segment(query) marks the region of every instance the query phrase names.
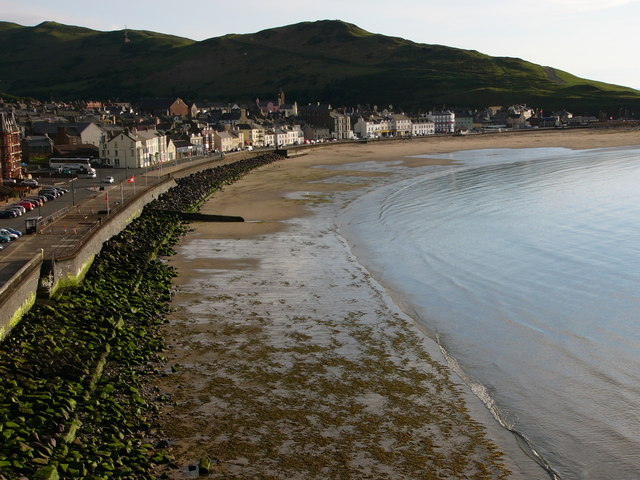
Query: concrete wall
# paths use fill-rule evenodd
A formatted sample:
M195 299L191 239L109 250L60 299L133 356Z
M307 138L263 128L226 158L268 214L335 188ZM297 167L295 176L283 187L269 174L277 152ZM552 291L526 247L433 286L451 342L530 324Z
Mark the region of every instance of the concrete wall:
M41 266L43 262L43 253L41 250L19 270L10 280L0 287L0 342L4 339L15 325L19 322L22 317L32 306L35 303L38 284L40 278Z

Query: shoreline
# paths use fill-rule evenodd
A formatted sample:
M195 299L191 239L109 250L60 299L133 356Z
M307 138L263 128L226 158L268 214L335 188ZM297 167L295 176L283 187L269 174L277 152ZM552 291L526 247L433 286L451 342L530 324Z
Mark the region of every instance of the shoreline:
M640 132L616 132L571 131L428 139L386 144L345 145L311 150L308 154L263 167L215 195L203 206L202 213L244 216L245 224L193 224L194 231L177 247L179 254L168 260L179 272L174 305L178 310L164 332L172 348L167 352L171 364L179 364L175 372L162 379L159 386L178 404L161 411L162 427L172 439L177 464L198 463L198 458L209 455L219 461L210 478L246 478L261 474L268 478L316 478L302 465L294 463L285 475L277 461L268 461L268 451L282 462L292 452L299 452L300 438L285 438L283 426L289 414L305 425L307 435L322 451L330 439L345 450L340 425L319 433L317 424L306 425L296 408L288 409L276 422L264 409L276 400L292 403L292 397L306 394L304 408L318 415L332 409L338 411L347 404L369 422L384 412L387 404L402 400L380 394L372 382L374 371L359 371L360 376L371 380L354 406L354 395L331 393L322 379L342 380L344 375L320 368L328 359L338 371L342 362L375 362L374 352L393 361L376 372L391 376L398 387L408 385L427 395L429 382L415 384L388 368L402 369L409 364L422 375L433 374L447 364L409 317L399 312L384 290L356 261L348 245L341 244L330 217L355 196L390 176L385 171L333 170L312 167L323 165L336 166L361 162L395 162L393 169L450 163L446 161L418 159L406 156L486 148L565 147L579 149L640 144ZM454 417L459 436L474 437L465 427L485 429L489 438L475 439L485 447L456 460L472 473L469 463L496 460L491 474L481 478L505 478L498 463L504 462L514 478L549 478L540 468L540 477L531 477L532 461L519 457L512 435L500 428L481 402L448 370L438 381L448 382L449 396L430 398L443 405L465 403L429 426L444 455L439 462L455 456L462 446L443 434L441 421ZM377 438L364 449L346 448L357 459L342 462L366 479L364 472L389 475L412 461L424 468L429 463L417 463L415 450L390 449L377 431L366 433ZM308 392L316 389L338 397L332 406ZM278 437L282 443L257 449L261 436ZM287 391L280 382L298 368L298 375ZM337 323L327 327L327 319L335 315L350 323L349 329ZM259 370L262 377L245 378L240 372L248 367ZM331 288L350 293L354 297L337 302ZM370 352L361 357L351 352L336 356L345 346ZM509 454L502 461L491 456L495 446ZM246 434L260 412L262 429ZM284 268L275 261L288 256L297 260ZM227 436L209 425L224 420ZM414 346L409 353L400 348L399 337ZM458 476L452 464L440 472L445 476ZM394 422L384 434L394 437L400 430ZM412 436L426 438L418 425L413 425ZM249 389L264 401L257 403L246 397ZM337 467L335 463L313 464L319 470ZM376 340L370 345L362 340L364 330ZM350 429L363 432L362 422L350 423ZM202 377L225 383L223 391ZM314 273L302 272L292 275L302 264ZM226 398L228 390L237 390L237 399ZM286 352L304 343L306 351ZM356 322L353 313L358 311L366 321ZM255 344L269 345L268 352L262 351ZM348 304L353 300L358 307L354 312ZM342 280L333 272L345 270ZM412 408L420 408L420 401L413 400ZM303 394L298 391L303 383L308 390ZM310 378L322 385L308 385ZM185 478L175 470L173 478ZM418 478L404 473L400 478ZM331 344L339 337L341 346ZM333 263L330 254L341 259Z

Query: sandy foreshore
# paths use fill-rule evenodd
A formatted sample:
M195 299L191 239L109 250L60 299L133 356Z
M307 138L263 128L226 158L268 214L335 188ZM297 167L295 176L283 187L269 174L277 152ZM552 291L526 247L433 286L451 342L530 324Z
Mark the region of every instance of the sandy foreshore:
M169 478L187 478L197 473L189 468L205 456L215 460L209 478L321 479L350 478L424 479L429 478L549 478L519 450L512 437L494 423L486 410L448 370L435 344L397 307L382 288L357 261L335 225L335 215L357 195L393 178L392 171L448 162L437 158L437 153L487 148L565 147L579 149L640 144L640 132L579 130L444 138L378 143L338 145L314 149L309 154L260 168L214 196L201 212L243 216L247 222L238 224L196 223L169 260L179 273L173 313L163 330L168 342L167 375L159 379L158 388L172 400L161 407L161 424L180 468L165 471ZM358 162L387 162L385 170L358 169ZM425 153L434 154L435 160L406 158ZM321 168L349 164L349 169Z

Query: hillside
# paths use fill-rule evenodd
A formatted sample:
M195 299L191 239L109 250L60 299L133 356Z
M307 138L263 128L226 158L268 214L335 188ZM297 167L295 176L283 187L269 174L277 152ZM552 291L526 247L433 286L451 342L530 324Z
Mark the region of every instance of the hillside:
M550 109L565 108L580 112L615 111L621 107L640 112L640 91L579 78L558 69L533 64L516 58L492 57L476 51L416 43L400 38L370 33L346 22L326 20L296 24L243 35L227 35L198 42L183 38L146 31L128 30L126 43L124 31L103 32L48 22L30 28L0 21L0 64L4 66L0 89L8 94L59 99L88 98L119 98L133 101L150 96L180 96L186 99L233 100L250 100L257 97L272 98L281 86L289 98L298 102L323 101L339 105L372 104L430 108L435 105L481 106L514 103L525 103Z

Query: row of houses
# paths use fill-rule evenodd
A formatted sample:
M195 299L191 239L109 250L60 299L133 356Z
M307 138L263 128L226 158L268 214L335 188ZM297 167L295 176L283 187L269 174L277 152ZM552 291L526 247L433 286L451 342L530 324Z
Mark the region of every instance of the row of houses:
M275 100L260 100L244 105L202 102L188 103L180 99L147 99L136 105L124 102L84 102L25 105L0 105L0 111L4 110L0 124L0 167L3 177L20 177L21 162L48 156L84 156L117 168L147 168L174 161L181 157L231 151L252 147L278 147L331 140L413 137L490 129L559 126L571 118L571 113L563 112L544 117L541 113L523 105L507 107L489 107L481 111L444 109L414 114L393 111L393 106L380 110L374 106L335 109L330 104L312 103L305 105L285 103L284 92L280 90Z

